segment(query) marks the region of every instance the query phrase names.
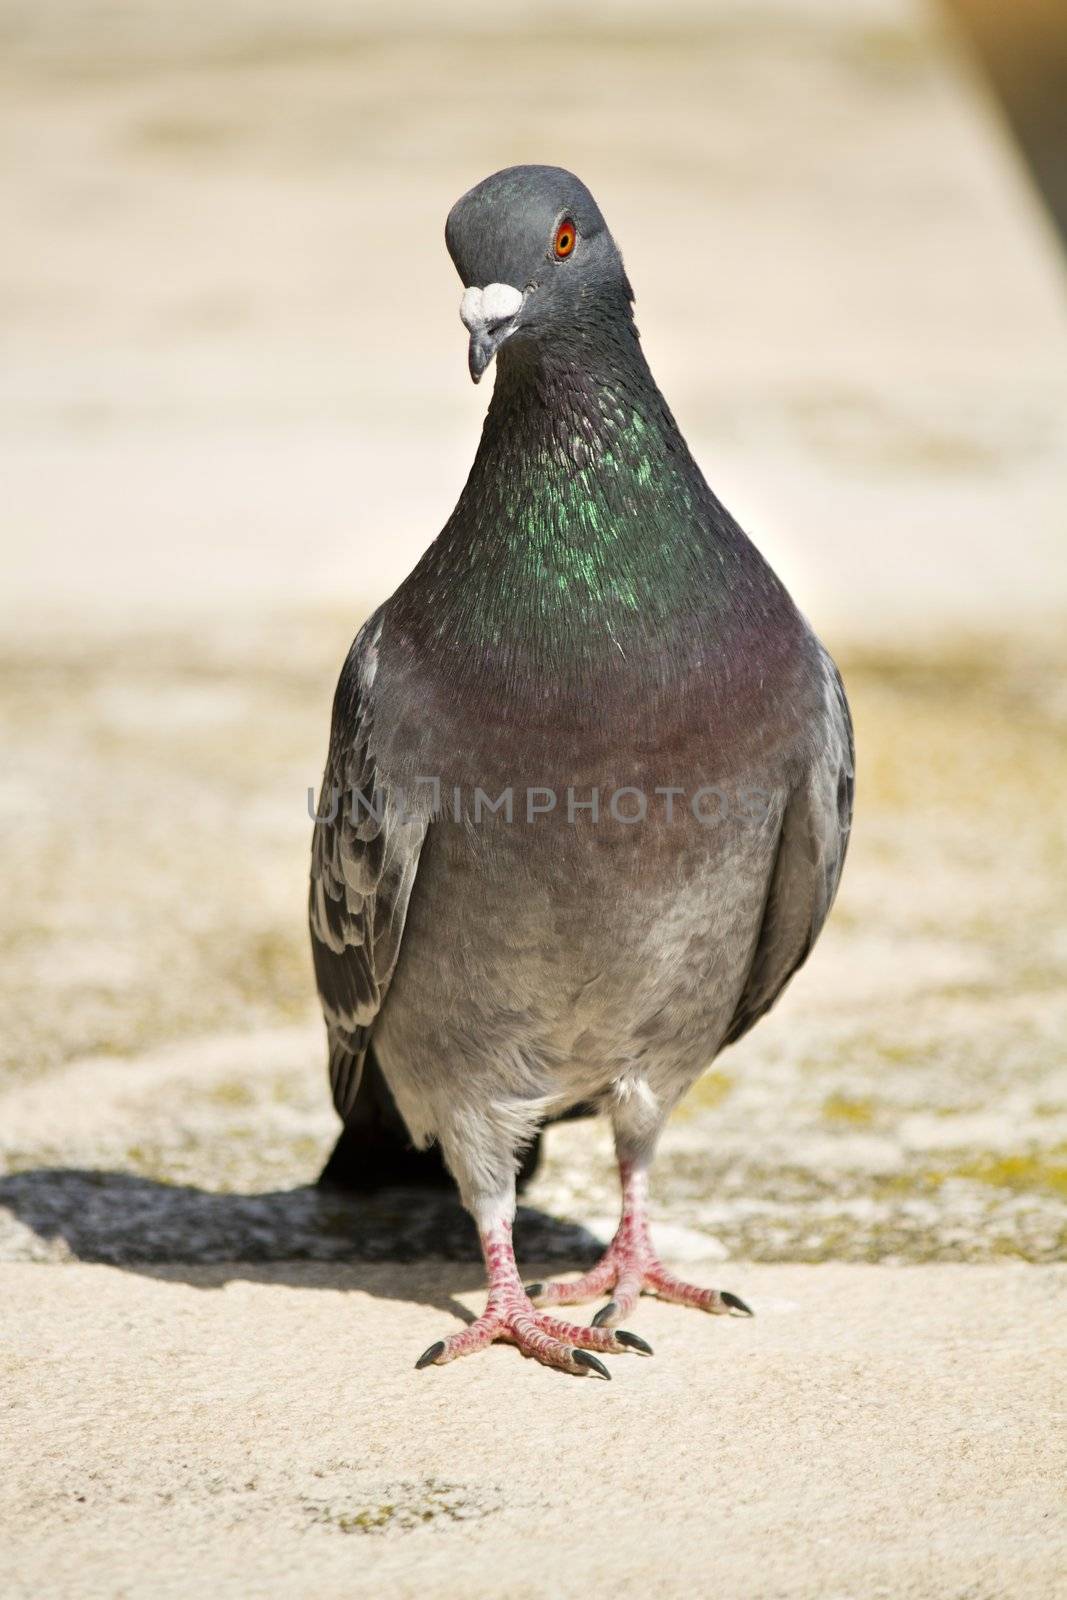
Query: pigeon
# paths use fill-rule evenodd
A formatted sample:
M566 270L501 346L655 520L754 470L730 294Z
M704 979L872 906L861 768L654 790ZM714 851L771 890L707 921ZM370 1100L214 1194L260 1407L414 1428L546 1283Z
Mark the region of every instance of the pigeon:
M619 250L589 189L566 169L526 164L496 172L459 198L446 219L446 245L461 279L470 376L477 382L496 358L496 380L475 460L452 516L409 576L360 629L340 675L312 846L310 928L335 1107L346 1125L396 1120L417 1152L435 1146L478 1230L489 1286L484 1313L426 1349L416 1366L440 1365L503 1340L549 1368L609 1378L604 1355L652 1354L647 1341L621 1327L643 1293L715 1314L752 1314L736 1293L685 1283L659 1260L649 1223L648 1177L667 1118L713 1059L763 1017L811 951L838 889L852 819L854 744L842 677L785 588L704 480L649 369L633 318L634 297ZM583 1107L611 1118L620 1179L621 1222L601 1261L577 1280L523 1285L512 1245L517 1170L545 1124ZM608 1296L588 1327L561 1319L552 1309Z

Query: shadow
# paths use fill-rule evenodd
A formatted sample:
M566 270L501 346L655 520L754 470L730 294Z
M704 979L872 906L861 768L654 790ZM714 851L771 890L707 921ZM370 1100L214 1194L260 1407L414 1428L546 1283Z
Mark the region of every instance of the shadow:
M255 1194L221 1193L116 1171L75 1168L38 1168L0 1178L0 1227L5 1209L19 1226L47 1245L61 1240L73 1258L210 1289L238 1279L332 1289L361 1288L379 1297L424 1303L471 1321L471 1313L450 1295L479 1288L485 1281L474 1225L454 1194L439 1191L391 1189L360 1197L315 1185ZM521 1269L553 1263L561 1270L592 1265L605 1244L578 1223L557 1220L533 1208L519 1206L514 1238Z

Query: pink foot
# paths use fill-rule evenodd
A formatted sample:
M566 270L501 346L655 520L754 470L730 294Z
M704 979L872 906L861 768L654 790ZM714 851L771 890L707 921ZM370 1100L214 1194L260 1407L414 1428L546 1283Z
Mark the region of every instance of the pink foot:
M621 1317L629 1313L642 1293L716 1314L736 1313L752 1317L753 1312L739 1297L727 1291L697 1287L678 1278L666 1270L654 1251L646 1215L646 1174L620 1162L623 1185L623 1213L619 1228L602 1259L587 1273L573 1282L532 1283L527 1289L531 1301L543 1306L580 1304L610 1291L612 1296L593 1318L593 1328L612 1328Z
M503 1224L482 1237L491 1287L485 1312L468 1327L430 1346L416 1362L417 1370L432 1364L442 1365L500 1340L517 1345L523 1354L548 1365L582 1376L593 1373L610 1380L610 1372L593 1352L622 1354L631 1351L651 1355L651 1347L639 1337L624 1330L598 1326L588 1327L562 1322L535 1308L522 1285L514 1262L510 1225Z

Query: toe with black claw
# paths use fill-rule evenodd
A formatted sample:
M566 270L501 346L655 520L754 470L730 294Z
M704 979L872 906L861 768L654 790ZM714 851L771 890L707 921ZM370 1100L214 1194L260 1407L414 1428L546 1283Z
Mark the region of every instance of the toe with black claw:
M444 1341L439 1340L424 1351L415 1364L415 1369L420 1370L431 1364L435 1363L444 1350L445 1346Z
M594 1355L590 1352L582 1349L574 1348L571 1353L573 1360L578 1367L585 1368L610 1382L611 1375L606 1366Z
M654 1353L652 1347L642 1338L626 1330L614 1330L614 1337L616 1342L625 1347L641 1354L650 1356Z

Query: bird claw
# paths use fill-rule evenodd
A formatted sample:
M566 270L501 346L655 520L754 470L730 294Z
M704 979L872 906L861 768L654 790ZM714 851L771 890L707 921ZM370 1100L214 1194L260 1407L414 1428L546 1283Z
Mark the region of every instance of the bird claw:
M430 1346L416 1362L417 1370L432 1364L442 1365L500 1339L517 1345L524 1354L544 1364L582 1375L592 1372L606 1379L611 1375L597 1354L621 1354L629 1352L652 1355L651 1347L637 1335L621 1330L582 1326L563 1322L533 1307L525 1296L517 1293L503 1302L491 1300L485 1313L466 1328Z
M545 1306L580 1304L614 1287L615 1293L594 1315L591 1322L593 1328L608 1329L621 1317L629 1314L641 1293L648 1294L669 1302L691 1306L718 1315L737 1314L749 1317L756 1315L748 1304L732 1292L701 1288L683 1281L667 1271L650 1248L622 1248L616 1243L590 1272L575 1281L553 1281L531 1285Z
M420 1370L431 1364L434 1364L445 1349L445 1341L438 1340L424 1351L415 1364L415 1369Z
M617 1342L626 1348L634 1350L642 1354L651 1356L654 1352L652 1348L645 1340L634 1334L625 1330L615 1329L614 1335Z
M595 1355L584 1349L575 1348L570 1351L572 1361L580 1367L585 1368L610 1381L611 1375L608 1369Z

